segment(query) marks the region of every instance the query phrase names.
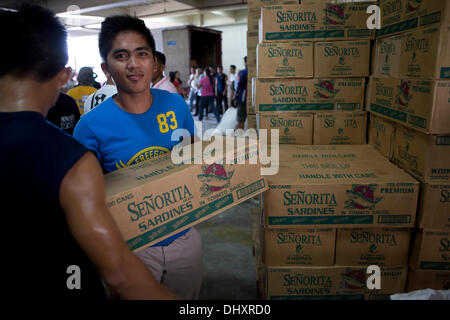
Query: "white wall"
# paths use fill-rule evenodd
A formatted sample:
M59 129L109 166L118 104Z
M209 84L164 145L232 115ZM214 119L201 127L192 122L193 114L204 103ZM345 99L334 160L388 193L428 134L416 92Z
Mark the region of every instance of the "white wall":
M207 27L212 29L222 31L222 63L224 68L224 72L228 74L230 65L232 64L236 65L238 71L244 68L243 57L247 55L247 23L220 26ZM81 67L86 66L93 67L98 76L97 81L101 83L107 80L100 67L101 61L98 48L98 35L89 35L91 36L69 37L68 41L69 53L69 65L78 72ZM162 29L152 29L152 33L155 39L156 50L164 52L162 34Z
M155 41L155 47L157 51L164 52L163 37L163 32L164 28L161 28L157 29L150 29L151 32Z
M100 55L98 45L98 35L89 35L91 36L72 37L68 37L68 48L69 58L68 65L77 72L83 67L93 67L94 72L98 75L96 81L102 83L107 80L101 68L102 61Z
M224 68L224 72L228 74L230 65L235 64L238 70L239 70L244 68L244 64L243 59L247 54L247 23L243 24L237 24L224 26L208 27L212 29L222 31L222 63Z

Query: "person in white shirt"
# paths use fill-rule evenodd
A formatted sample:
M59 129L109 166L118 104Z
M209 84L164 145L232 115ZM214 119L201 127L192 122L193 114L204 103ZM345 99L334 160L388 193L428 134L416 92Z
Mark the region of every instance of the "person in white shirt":
M166 58L164 54L156 50L154 55L156 62L152 80L152 84L151 87L157 89L164 90L168 91L172 93L178 93L177 89L175 87L170 81L168 78L163 75L164 69L165 71Z
M235 65L231 65L230 68L230 74L228 78L229 80L230 90L230 94L229 99L230 97L230 101L229 105L235 107L236 107L234 103L234 98L236 90L237 80L236 66Z
M198 104L196 100L200 99L199 98L198 93L198 85L201 77L202 69L198 67L195 69L195 73L192 73L188 82L190 86L189 99L189 104L191 113L194 107L195 106L196 108ZM198 110L196 110L196 115L198 112ZM195 104L194 103L195 100Z
M98 90L87 98L84 104L84 114L85 114L90 111L94 108L96 107L108 98L112 96L117 93L117 89L115 84L112 78L107 76L107 80L105 84Z

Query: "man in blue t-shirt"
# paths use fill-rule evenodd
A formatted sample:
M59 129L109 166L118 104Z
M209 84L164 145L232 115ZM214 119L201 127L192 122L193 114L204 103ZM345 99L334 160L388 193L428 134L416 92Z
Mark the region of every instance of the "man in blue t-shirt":
M217 73L215 74L216 82L216 96L217 108L220 114L222 114L228 109L227 92L227 85L226 87L227 80L227 76L223 71L223 67L218 65L217 69ZM222 108L222 100L224 104L224 108Z
M238 75L238 83L235 95L235 100L238 107L238 122L237 129L244 129L245 121L247 117L246 107L247 109L247 87L248 75L247 58L245 55L244 60L245 69L241 70Z
M109 172L170 152L179 141L171 141L172 132L177 129L186 129L194 137L194 122L188 107L180 95L156 89L149 89L153 74L155 45L152 35L142 20L128 16L108 17L102 24L99 40L100 54L103 60L102 69L107 76L111 76L116 84L118 93L110 98L81 118L74 131L74 136L89 149L95 152L104 170ZM190 228L150 247L144 249L136 254L153 273L158 281L184 299L197 299L200 290L202 274L201 239L200 234L194 228Z

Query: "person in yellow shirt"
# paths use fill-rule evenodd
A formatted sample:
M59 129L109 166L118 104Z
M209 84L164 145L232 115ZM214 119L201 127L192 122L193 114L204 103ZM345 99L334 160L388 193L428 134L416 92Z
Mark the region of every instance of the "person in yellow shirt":
M84 114L84 104L87 98L92 94L98 90L92 86L94 82L93 70L88 67L84 67L79 70L78 76L78 85L66 93L73 98L76 102L80 112L80 116Z

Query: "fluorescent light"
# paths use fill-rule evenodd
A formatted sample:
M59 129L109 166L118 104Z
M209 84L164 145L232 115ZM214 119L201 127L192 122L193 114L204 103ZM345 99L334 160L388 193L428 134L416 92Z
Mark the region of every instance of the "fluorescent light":
M61 18L68 18L84 20L97 20L101 22L102 21L105 19L104 17L96 16L81 15L70 13L63 13L56 15Z
M99 24L93 24L85 25L84 27L88 29L100 29L101 27L101 23L97 23Z
M67 28L67 31L80 31L85 29L81 27L69 27L71 28Z

